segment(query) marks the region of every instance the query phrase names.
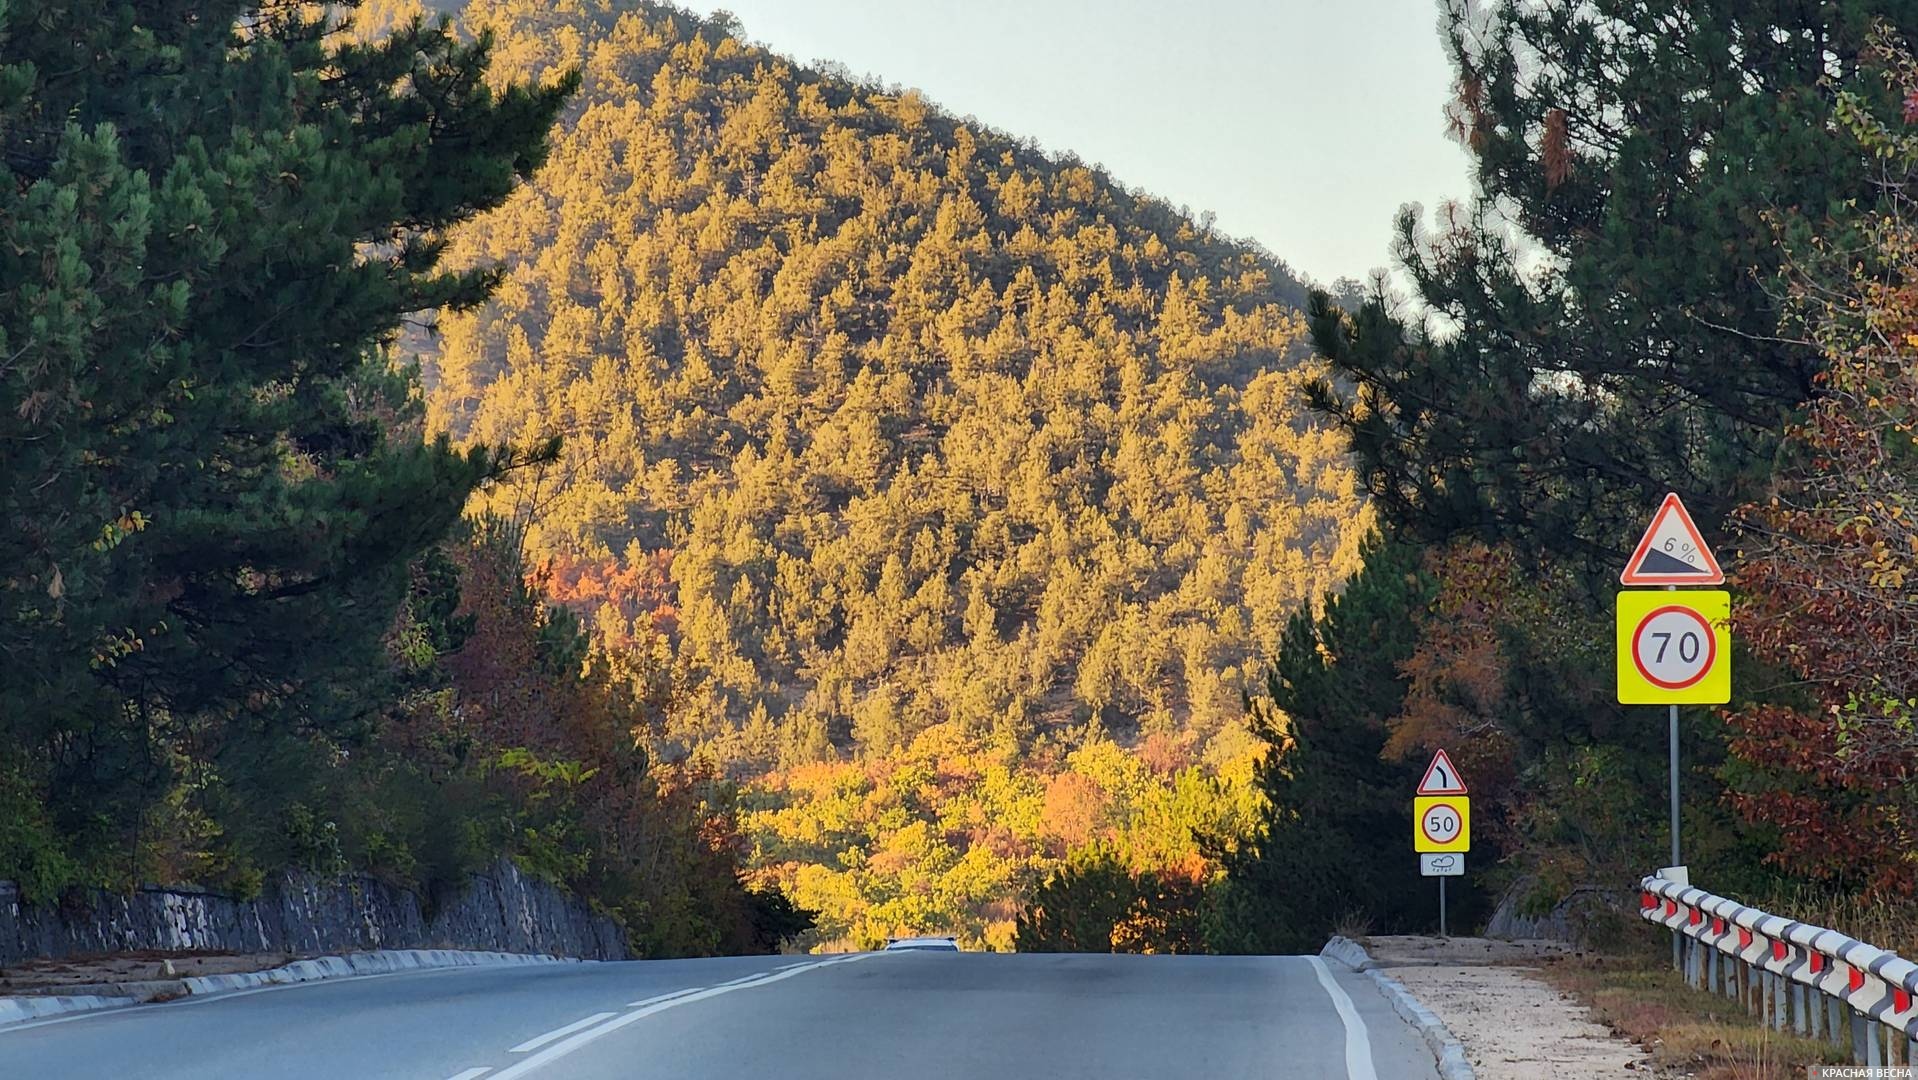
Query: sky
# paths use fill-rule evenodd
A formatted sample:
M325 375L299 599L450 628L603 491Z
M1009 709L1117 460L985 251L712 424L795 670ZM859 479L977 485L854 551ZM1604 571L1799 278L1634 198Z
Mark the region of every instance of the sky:
M1466 198L1471 192L1466 153L1445 135L1443 109L1451 83L1432 0L887 0L703 0L688 5L703 13L722 7L739 17L747 37L802 62L837 60L855 74L918 89L944 110L1105 166L1115 179L1201 213L1210 209L1223 233L1257 240L1298 271L1324 284L1389 266L1393 217L1402 204L1418 201L1429 213L1444 200Z

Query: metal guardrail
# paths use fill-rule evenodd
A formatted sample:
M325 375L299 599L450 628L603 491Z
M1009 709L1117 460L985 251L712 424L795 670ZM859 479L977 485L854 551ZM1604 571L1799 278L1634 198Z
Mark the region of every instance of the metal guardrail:
M1794 1029L1800 1036L1824 1038L1850 1050L1855 1063L1865 1065L1918 1064L1918 964L1834 930L1784 918L1654 875L1641 879L1640 916L1673 930L1681 947L1679 969L1694 987L1735 998L1778 1030Z

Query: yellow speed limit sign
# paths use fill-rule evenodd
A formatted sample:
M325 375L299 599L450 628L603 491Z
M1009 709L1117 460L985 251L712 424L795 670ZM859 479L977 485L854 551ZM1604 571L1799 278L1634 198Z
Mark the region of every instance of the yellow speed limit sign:
M1414 831L1415 851L1419 853L1454 852L1468 852L1470 845L1470 821L1469 798L1464 795L1417 796L1414 801Z
M1723 590L1619 592L1616 617L1618 701L1623 704L1722 704L1730 701L1730 594Z

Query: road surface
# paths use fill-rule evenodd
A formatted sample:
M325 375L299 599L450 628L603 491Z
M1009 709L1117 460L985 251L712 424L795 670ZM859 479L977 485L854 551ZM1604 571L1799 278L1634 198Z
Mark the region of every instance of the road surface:
M958 1080L1287 1077L1299 1080L1436 1080L1430 1052L1368 980L1312 957L1187 957L893 953L561 965L417 972L280 987L55 1019L0 1029L0 1077L40 1080L204 1080L208 1078L472 1080L735 1080Z

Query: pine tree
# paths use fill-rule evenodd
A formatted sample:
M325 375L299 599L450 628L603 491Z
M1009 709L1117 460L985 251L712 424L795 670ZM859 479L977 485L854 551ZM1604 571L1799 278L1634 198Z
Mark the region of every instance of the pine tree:
M1456 130L1474 158L1482 198L1422 238L1412 215L1401 217L1398 254L1431 321L1402 317L1383 294L1342 313L1322 294L1314 301L1313 340L1336 369L1315 398L1349 428L1370 488L1388 520L1408 537L1519 537L1559 552L1613 561L1629 538L1615 524L1669 489L1680 490L1708 529L1758 489L1786 418L1812 394L1820 362L1815 348L1778 332L1780 235L1818 226L1840 243L1829 218L1872 190L1867 156L1829 121L1838 89L1856 86L1866 32L1875 14L1909 25L1918 12L1913 3L1779 4L1758 0L1705 4L1671 0L1621 6L1554 0L1522 5L1448 4L1446 35L1457 75Z
M1364 564L1317 618L1302 610L1288 624L1263 698L1254 703L1261 734L1273 747L1255 777L1266 799L1256 841L1226 858L1228 881L1209 905L1206 939L1212 949L1231 952L1290 952L1317 948L1340 918L1361 914L1380 930L1417 928L1431 904L1410 854L1411 796L1419 778L1416 764L1382 759L1390 720L1402 707L1406 686L1399 669L1418 643L1414 615L1431 602L1432 585L1415 548L1372 540L1367 547Z
M409 584L408 564L451 527L474 485L514 463L514 455L388 438L415 410L408 374L390 367L381 350L408 312L478 303L494 281L489 271L436 272L445 228L501 201L543 158L545 133L574 80L495 91L484 81L489 41L461 44L446 27L411 21L377 43L356 43L321 7L284 0L10 0L0 13L0 516L11 524L0 537L1 740L44 786L51 812L84 848L98 855L127 840L183 750L241 760L249 740L321 732L350 735L379 700L367 677L384 666L381 641Z

